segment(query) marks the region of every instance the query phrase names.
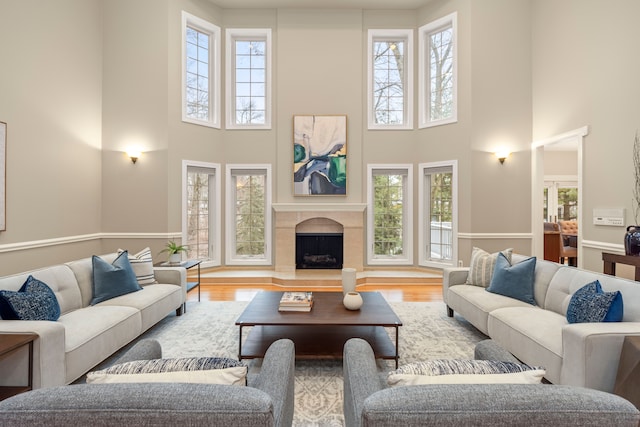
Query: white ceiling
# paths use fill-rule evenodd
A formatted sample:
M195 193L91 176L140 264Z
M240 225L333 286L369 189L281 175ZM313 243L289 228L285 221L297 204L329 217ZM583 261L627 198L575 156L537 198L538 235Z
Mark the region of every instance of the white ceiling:
M282 8L296 8L337 9L417 9L424 6L434 0L328 0L210 0L214 5L227 9L241 9L248 8L259 9Z

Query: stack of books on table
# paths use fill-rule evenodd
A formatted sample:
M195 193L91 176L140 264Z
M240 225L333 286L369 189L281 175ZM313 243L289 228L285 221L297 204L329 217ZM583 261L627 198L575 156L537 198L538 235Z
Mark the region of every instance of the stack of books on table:
M279 305L279 311L296 311L307 312L311 311L313 304L313 297L312 292L284 292L281 298Z

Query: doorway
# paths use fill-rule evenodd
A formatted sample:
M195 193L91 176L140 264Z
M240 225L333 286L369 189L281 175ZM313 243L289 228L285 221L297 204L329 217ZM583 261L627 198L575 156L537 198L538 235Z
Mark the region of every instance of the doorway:
M580 233L582 229L582 157L584 138L588 133L588 126L534 142L532 148L532 231L533 235L532 246L532 253L540 259L544 259L544 232L545 222L556 223L565 218L577 221L579 233L575 244L579 253L581 253L582 239ZM581 266L581 257L578 257L578 266Z

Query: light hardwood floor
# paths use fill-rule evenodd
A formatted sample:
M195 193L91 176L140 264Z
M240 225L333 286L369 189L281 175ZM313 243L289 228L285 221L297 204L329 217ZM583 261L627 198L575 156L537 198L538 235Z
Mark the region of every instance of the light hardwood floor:
M262 290L281 291L285 290L294 291L300 290L317 292L328 291L340 291L340 287L296 287L290 286L284 287L275 285L261 284L242 285L230 284L202 284L200 291L201 301L250 301L256 293ZM440 284L418 285L388 285L372 284L370 285L358 285L357 290L362 292L369 291L378 291L382 293L388 301L399 302L419 302L442 301L442 288ZM187 301L197 301L198 297L198 289L194 289L188 292Z

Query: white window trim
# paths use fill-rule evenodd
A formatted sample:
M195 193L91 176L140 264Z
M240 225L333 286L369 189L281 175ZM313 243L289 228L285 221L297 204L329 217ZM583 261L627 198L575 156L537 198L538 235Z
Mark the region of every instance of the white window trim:
M413 164L369 164L367 167L367 183L368 187L367 196L367 263L371 265L413 265L413 234L411 231L413 228ZM406 170L407 176L405 192L406 198L403 198L403 257L383 257L374 255L374 197L373 172L380 170Z
M419 105L419 128L424 128L448 124L457 122L458 100L458 62L457 49L458 45L457 26L457 11L439 19L420 27L418 31L419 43L419 77L418 81ZM430 104L429 100L430 96L429 57L427 53L428 45L427 39L429 35L442 29L449 26L452 26L453 53L452 51L453 63L453 112L452 116L446 119L438 120L433 121L429 120L430 114Z
M210 169L214 171L215 181L215 200L214 198L215 207L214 211L208 213L214 215L214 227L213 231L215 238L213 245L213 252L210 259L201 264L202 267L212 267L221 265L221 243L222 239L221 228L222 207L221 200L221 164L186 160L182 160L182 242L187 242L187 214L186 216L188 198L187 189L188 182L187 177L188 171L188 167L198 167Z
M272 177L270 164L227 164L226 169L226 237L225 241L226 265L272 265ZM253 170L265 173L265 253L263 257L240 257L236 256L235 240L235 190L233 186L232 172L239 169L246 170Z
M235 29L231 28L225 30L226 36L226 129L271 129L272 105L272 33L271 28L263 29ZM235 69L234 50L231 43L240 38L253 38L266 41L265 64L265 124L237 124L235 121Z
M186 12L182 10L182 110L182 121L188 123L217 128L221 127L220 99L221 87L220 67L221 57L221 31L220 27ZM186 32L188 26L210 35L209 56L209 120L199 120L187 116L186 99Z
M368 29L368 53L367 57L368 79L368 129L373 130L386 130L413 129L413 58L414 54L413 41L413 30L409 29ZM384 38L402 40L406 42L405 56L406 60L405 73L404 102L404 123L395 125L385 124L379 124L375 122L374 99L373 92L374 86L373 71L373 42L378 39L386 39Z
M425 177L425 171L432 168L451 167L452 171L452 259L450 263L439 262L430 260L427 253L426 249L428 241L427 234L431 231L426 229L424 221L418 221L418 229L419 265L426 267L437 268L442 268L454 266L458 265L458 164L457 160L446 161L425 163L418 164L419 171L418 194L419 201L418 218L429 218L430 214L426 210Z

